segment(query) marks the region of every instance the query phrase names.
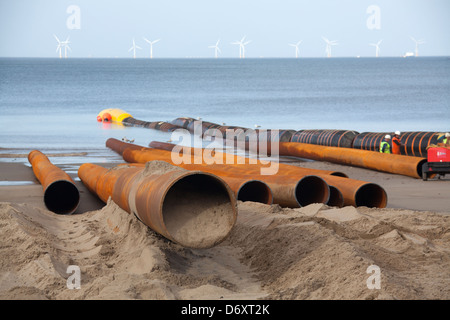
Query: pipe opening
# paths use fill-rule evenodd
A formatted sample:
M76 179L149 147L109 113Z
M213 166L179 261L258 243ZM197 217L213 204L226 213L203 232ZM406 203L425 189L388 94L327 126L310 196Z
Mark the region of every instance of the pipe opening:
M341 177L348 178L348 175L342 172L336 171L334 172L333 172L329 175Z
M258 202L266 204L273 204L273 199L271 190L263 181L251 180L253 181L248 181L243 184L240 188L238 192L237 199L243 201L249 201Z
M313 203L327 203L329 199L330 193L328 184L321 178L317 176L305 176L298 182L295 191L295 195L298 203L301 207L306 206Z
M72 182L65 180L59 180L50 184L46 189L44 193L44 202L47 208L51 211L58 214L71 214L75 211L78 206L80 198L79 190L77 188Z
M171 186L164 199L162 209L163 221L169 233L174 241L187 247L196 248L207 248L215 245L224 240L231 230L236 220L236 205L233 194L230 189L226 187L222 181L211 175L203 174L192 174L183 177Z
M420 179L422 176L422 168L425 163L427 163L427 161L428 160L424 159L423 160L419 162L416 168L417 174Z
M329 201L328 199L327 205L341 208L342 207L344 206L344 198L340 190L337 188L333 186L329 186L330 192Z
M373 183L369 183L362 186L356 191L355 200L355 204L357 207L362 206L378 208L385 208L387 204L387 195L384 189L378 185Z

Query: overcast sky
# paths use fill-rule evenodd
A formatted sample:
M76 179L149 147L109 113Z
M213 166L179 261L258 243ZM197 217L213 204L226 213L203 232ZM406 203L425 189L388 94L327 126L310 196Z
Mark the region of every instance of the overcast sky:
M321 36L337 41L338 45L332 47L332 57L375 56L375 48L368 44L383 40L380 46L380 56L400 56L416 49L411 36L418 40L423 39L426 43L419 46L419 56L450 56L450 0L442 0L240 0L128 0L124 1L88 0L69 1L63 0L0 0L0 57L57 57L55 35L62 40L70 37L71 57L131 57L132 53L128 51L134 38L141 50L137 50L137 58L149 57L150 46L142 38L162 40L153 47L154 58L214 57L214 49L208 48L220 39L219 45L221 52L219 56L228 58L239 57L239 46L231 44L245 36L250 42L246 47L246 57L295 57L295 48L288 45L303 40L299 47L301 57L326 57L326 45Z

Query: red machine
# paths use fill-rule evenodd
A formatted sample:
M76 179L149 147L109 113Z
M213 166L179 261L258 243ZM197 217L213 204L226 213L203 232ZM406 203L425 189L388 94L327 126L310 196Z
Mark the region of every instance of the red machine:
M423 165L422 170L422 177L425 182L430 175L441 174L445 175L446 173L450 173L450 148L442 147L430 147L427 151L427 160L428 162Z

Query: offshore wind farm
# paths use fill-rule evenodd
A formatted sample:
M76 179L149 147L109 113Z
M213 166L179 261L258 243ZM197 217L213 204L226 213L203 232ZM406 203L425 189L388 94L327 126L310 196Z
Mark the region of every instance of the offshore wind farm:
M64 48L64 58L67 58L67 50L73 51L69 46L69 37L64 41L60 41L56 35L53 35L57 41L57 47L56 51L60 59L63 58L62 51ZM239 45L239 54L235 56L243 60L246 57L245 52L247 45L253 41L247 40L245 36L238 40L229 43L232 45ZM407 50L405 54L398 55L401 57L419 56L418 46L426 43L424 39L416 40L413 36L408 36L414 43L414 54ZM330 40L323 36L321 38L326 44L324 57L332 58L332 47L339 45L338 40ZM137 59L137 50L143 50L140 46L136 44L135 38L132 38L132 45L127 51L132 53L132 58ZM219 46L220 39L219 38L215 44L206 47L210 49L214 49L214 58L219 58L220 53L222 52ZM297 58L301 57L299 46L304 42L301 40L296 43L288 43L288 45L295 48L295 52L294 57ZM153 45L162 40L158 39L151 41L144 37L143 40L150 45L149 58L153 59ZM374 57L380 57L380 45L383 40L380 40L376 43L369 43L369 46L375 47L375 53ZM146 56L141 56L141 58L146 58Z

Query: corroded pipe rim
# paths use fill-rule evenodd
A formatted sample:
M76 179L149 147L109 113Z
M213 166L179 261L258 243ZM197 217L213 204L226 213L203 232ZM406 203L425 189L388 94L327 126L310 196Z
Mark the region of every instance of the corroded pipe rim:
M249 180L242 183L237 192L237 197L236 195L237 200L245 201L251 201L258 202L271 205L272 203L273 205L273 194L271 189L267 184L262 181L258 180ZM246 188L251 185L255 185L256 183L261 191L262 189L263 193L259 196L261 197L251 198L248 200L246 196L241 193L246 192Z
M318 176L314 175L306 175L297 182L295 186L295 198L297 202L300 207L306 206L313 203L327 203L329 199L330 195L330 189L328 184L325 180Z
M236 222L237 218L237 203L236 198L234 193L225 181L221 178L213 174L207 172L197 171L186 171L174 179L168 184L163 193L161 199L159 206L159 210L160 218L163 223L165 230L171 239L175 242L181 244L186 247L195 248L209 248L214 246L220 243L226 239L231 231ZM193 245L177 239L168 227L166 221L164 214L164 205L168 194L176 184L180 182L185 179L194 176L201 176L206 177L215 181L221 188L225 189L229 199L229 203L232 209L233 214L231 222L227 232L217 239L204 245Z
M386 191L382 187L377 184L373 183L366 183L359 187L355 192L355 206L358 207L362 206L378 208L385 208L388 201L388 197Z
M73 214L79 206L80 198L80 193L78 189L75 184L68 180L60 179L52 182L47 186L44 192L44 202L46 206L49 210L54 212L58 214L67 215Z
M327 205L340 208L344 206L344 198L342 192L336 187L329 185L330 191L330 195Z

